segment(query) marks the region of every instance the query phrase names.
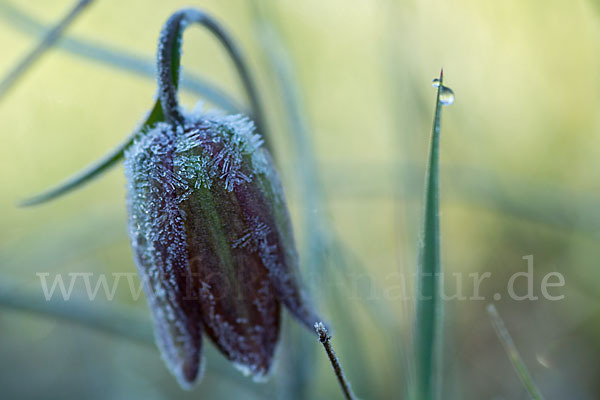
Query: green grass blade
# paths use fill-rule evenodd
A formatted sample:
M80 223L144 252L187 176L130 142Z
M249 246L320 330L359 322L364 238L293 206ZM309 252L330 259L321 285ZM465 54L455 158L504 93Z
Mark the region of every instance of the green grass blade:
M505 325L496 308L493 304L489 304L487 310L496 333L506 352L516 372L530 396L534 400L543 400L544 398L534 382L514 343Z
M74 7L49 31L45 34L35 47L20 61L15 66L0 82L0 101L8 91L27 70L61 37L63 33L88 5L92 3L92 0L78 0Z
M0 281L0 309L3 314L9 311L28 314L76 325L97 333L103 333L146 346L156 350L152 322L147 314L132 306L99 301L88 301L76 300L72 298L66 301L61 297L52 296L49 301L37 290L25 289L26 283L12 280L4 275ZM209 355L211 368L206 372L226 380L228 384L243 385L245 391L255 398L265 398L267 395L259 385L245 385L244 377L220 356L209 350Z
M132 134L122 143L101 159L93 163L84 169L61 182L55 186L43 192L21 201L18 205L22 207L33 206L47 202L70 192L87 183L113 166L123 158L125 149L132 144L136 134Z
M585 193L567 188L563 185L544 183L506 173L500 174L494 171L457 164L445 164L445 171L452 181L447 183L450 190L444 193L445 201L487 212L503 217L516 218L521 222L544 226L570 233L576 233L585 235L596 240L600 239L600 215L595 211L600 200L599 194ZM389 163L339 163L322 163L323 169L322 175L324 184L340 197L367 198L382 198L390 196L396 196L404 201L413 201L417 193L416 188L421 186L423 168L412 163L393 164ZM347 171L352 169L361 170L365 173L348 180ZM406 189L388 185L391 180L402 180Z
M423 229L419 246L419 258L417 274L415 341L416 367L415 395L417 400L427 400L439 398L439 369L442 351L441 330L443 315L441 299L441 262L439 208L439 158L440 126L442 107L440 99L443 87L443 74L441 74L436 101L435 114L431 139L429 157L426 174Z
M352 277L369 275L368 269L340 239L339 235L332 227L331 217L321 182L318 175L317 165L310 133L312 129L304 108L303 95L297 83L296 72L289 53L276 22L275 6L263 7L256 5L253 9L256 20L256 28L264 53L266 63L275 82L277 90L275 94L285 119L285 132L289 133L294 164L304 166L295 170L294 178L299 184L301 197L298 203L301 207L303 240L304 245L301 252L302 263L308 277L313 277L314 292L319 300L326 304L330 314L335 316L335 327L346 336L357 341L341 340L338 345L344 354L352 354L352 360L346 367L351 375L355 388L362 390L369 387L382 398L388 396L395 389L371 386L374 380L364 352L355 350L362 344L358 342L362 321L357 316L356 304L347 300L347 293L353 286ZM313 337L304 347L306 337L303 332L292 340L294 344L282 352L296 368L285 379L284 386L302 389L285 392L285 398L303 399L311 396L304 383L314 372L314 355L311 350ZM397 329L397 313L381 298L359 301L359 305L378 327L387 332L392 332ZM402 345L389 350L391 360L399 361ZM323 291L322 281L339 282ZM404 387L401 381L394 381L398 388ZM315 282L315 277L319 277L320 282Z
M55 187L22 202L20 206L28 206L40 204L49 201L67 193L81 186L108 169L122 159L126 150L134 141L138 135L144 134L145 130L158 122L165 120L165 116L159 99L157 98L151 111L147 116L144 122L119 146L103 158L82 171L67 179ZM181 46L175 46L172 53L171 57L174 85L178 86L180 70Z
M266 6L254 3L253 14L257 36L262 46L265 62L277 85L278 91L276 95L281 101L282 110L290 137L293 142L293 155L297 164L302 166L295 175L301 188L301 209L305 246L301 253L304 275L311 277L318 276L316 271L324 269L320 251L315 251L314 241L320 241L323 235L319 224L314 223L314 210L319 209L318 199L320 188L315 178L314 169L315 164L309 148L306 125L300 115L303 113L299 90L295 85L294 74L288 55L275 30L274 22L265 10ZM283 347L281 353L285 361L277 382L278 399L305 400L313 397L312 388L304 383L315 379L316 350L313 337L291 325L286 327L287 333L285 339L288 345Z
M57 42L53 42L54 46L76 56L112 67L127 71L154 80L155 76L155 59L145 57L125 51L106 46L92 41L70 37L66 34ZM189 73L184 71L180 82L181 88L202 97L207 101L227 112L248 114L247 110L222 90L204 79ZM11 4L4 2L0 2L0 16L5 23L10 25L24 33L32 35L45 35L49 30L46 26Z
M61 296L54 296L48 301L37 291L20 288L24 284L17 282L13 282L7 277L3 277L0 286L0 307L49 317L54 319L66 321L98 331L107 333L140 343L154 345L154 339L152 333L152 326L150 320L134 309L124 305L114 306L101 302L65 301Z
M101 174L113 166L123 158L125 151L134 141L137 136L146 129L157 122L164 120L162 108L159 101L157 100L152 110L148 115L144 122L122 143L101 159L92 164L83 170L77 173L50 189L27 199L19 203L20 206L32 206L47 202L70 192L80 187Z

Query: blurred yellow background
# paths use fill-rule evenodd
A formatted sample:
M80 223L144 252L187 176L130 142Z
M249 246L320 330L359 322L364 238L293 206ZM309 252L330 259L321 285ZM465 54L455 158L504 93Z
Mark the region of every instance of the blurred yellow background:
M17 202L50 186L102 156L129 135L154 102L155 79L63 48L69 38L132 55L153 65L160 28L172 12L185 5L206 9L230 30L246 54L263 100L303 259L310 259L303 193L317 189L304 187L297 174L308 166L298 164L278 81L267 56L270 45L259 32L269 23L291 61L315 158L314 168L325 196L311 216L326 227L360 268L346 273L351 278L339 283L313 276L321 265L304 265L321 308L334 327L334 344L360 398L404 398L410 379L411 302L398 297L403 278L412 287L421 210L422 184L435 99L431 81L443 66L445 82L456 94L456 103L443 109L441 158L443 264L450 293L456 290L450 273L462 273L465 294L473 294L468 274L489 271L493 276L480 287L487 301L449 301L445 306L444 399L528 399L484 311L493 294L504 291L511 274L527 270L524 256L533 255L537 295L544 274L555 270L565 276L564 300L515 301L506 298L496 303L539 388L550 399L595 399L600 397L600 317L598 260L600 256L600 118L600 7L595 0L555 1L423 1L363 0L195 1L106 0L93 2L66 32L64 38L38 61L0 101L3 144L0 148L0 278L5 298L12 293L41 293L39 274L136 272L126 232L125 183L121 165L69 196L34 208L16 208ZM205 380L192 392L181 391L162 363L154 347L46 316L22 312L7 306L0 309L0 387L5 398L173 398L300 398L280 386L287 359L282 355L273 378L266 384L254 384L210 349ZM73 0L0 0L0 76L8 72L39 40L40 35L73 7ZM183 68L216 84L246 105L236 74L221 48L202 30L193 28L185 32ZM342 398L327 361L315 341L306 399ZM126 286L120 286L110 307L132 307L143 319L148 313L144 299L134 302ZM75 287L74 298L92 308L103 299L88 301L81 285ZM200 97L184 89L180 99L191 107ZM334 285L338 302L327 300Z

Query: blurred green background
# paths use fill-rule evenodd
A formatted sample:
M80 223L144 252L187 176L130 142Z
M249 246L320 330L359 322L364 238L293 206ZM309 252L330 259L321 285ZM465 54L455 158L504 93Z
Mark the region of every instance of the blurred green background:
M44 303L38 272L68 276L69 272L134 273L135 268L126 232L125 187L121 165L78 192L36 208L16 208L16 202L55 183L103 155L128 135L151 107L156 88L154 77L68 50L68 39L130 55L152 67L159 30L172 11L190 5L207 9L229 29L244 50L257 81L295 226L305 276L323 313L334 328L334 344L358 397L385 399L404 398L411 381L412 286L420 220L424 170L435 98L431 83L443 65L446 84L456 92L456 104L445 108L442 123L442 249L448 294L457 290L452 273L461 274L465 296L473 295L471 273L491 272L479 291L486 300L448 301L445 305L443 399L528 399L493 329L484 307L495 302L540 390L549 399L600 399L600 306L599 300L600 180L600 90L600 10L596 1L423 1L363 0L195 1L105 0L92 3L51 50L0 100L3 144L0 148L0 302L0 390L3 398L223 399L236 398L325 399L342 398L321 346L292 322L285 325L274 375L267 384L256 384L235 370L206 340L208 356L204 381L190 393L179 389L152 343L145 298L133 301L127 285L121 283L112 302L101 293L92 302L79 281L71 300L50 305L68 317L26 312L18 307ZM71 7L74 0L0 0L0 76L8 72ZM243 104L247 104L231 64L213 38L195 27L184 34L184 69L218 85ZM492 300L495 293L505 294L510 275L526 270L526 255L533 255L536 296L545 273L561 272L567 284L551 293L565 295L561 301ZM277 76L278 61L293 80L296 117L289 114L285 84ZM67 321L70 315L81 319L105 318L114 333ZM180 99L190 107L200 97L184 89ZM524 280L517 281L519 294L527 288Z

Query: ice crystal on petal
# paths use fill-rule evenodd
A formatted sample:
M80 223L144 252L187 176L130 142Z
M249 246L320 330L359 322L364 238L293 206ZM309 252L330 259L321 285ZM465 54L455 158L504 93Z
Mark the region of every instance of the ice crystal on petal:
M298 260L283 192L269 155L261 146L263 142L249 119L240 115L228 116L197 112L185 115L185 125L175 127L165 123L157 124L137 140L126 155L130 236L154 320L157 340L167 364L183 384L190 384L198 377L201 354L201 334L206 333L226 357L256 378L265 377L270 371L280 326L280 303L284 304L301 322L310 327L318 320L301 289L298 273Z
M199 321L198 312L184 302L180 294L185 282L188 269L185 261L188 257L184 227L184 217L178 207L174 194L173 166L169 158L164 156L174 150L173 133L171 127L166 124L158 124L131 147L126 153L125 168L128 184L129 233L135 257L152 313L158 346L165 361L183 387L187 387L201 376L200 364L201 360L201 339L202 325Z

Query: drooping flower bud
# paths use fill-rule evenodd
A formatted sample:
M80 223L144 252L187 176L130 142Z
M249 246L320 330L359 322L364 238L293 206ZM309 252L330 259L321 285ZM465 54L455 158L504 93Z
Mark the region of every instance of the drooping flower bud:
M225 356L245 371L259 378L269 373L279 333L281 303L310 330L319 319L301 290L298 263L288 212L280 182L260 136L254 133L254 124L244 116L187 115L180 110L177 97L177 83L179 75L181 36L186 27L193 23L203 25L221 42L234 63L248 96L252 114L257 122L264 121L258 96L240 51L224 29L212 18L200 10L184 9L174 13L167 21L160 35L157 58L158 98L141 127L121 145L101 160L46 192L25 201L25 205L39 204L64 195L99 175L124 157L128 189L129 233L137 265L152 314L158 346L169 368L185 388L198 381L202 373L202 337L205 332Z
M158 123L129 148L124 158L128 188L129 232L137 264L152 313L158 345L167 364L183 386L188 386L201 376L202 332L206 333L221 352L238 366L257 377L265 376L270 370L280 327L280 304L285 305L293 315L310 329L318 319L302 292L298 275L298 259L283 191L268 152L261 147L262 141L250 120L242 116L186 115L184 124Z

